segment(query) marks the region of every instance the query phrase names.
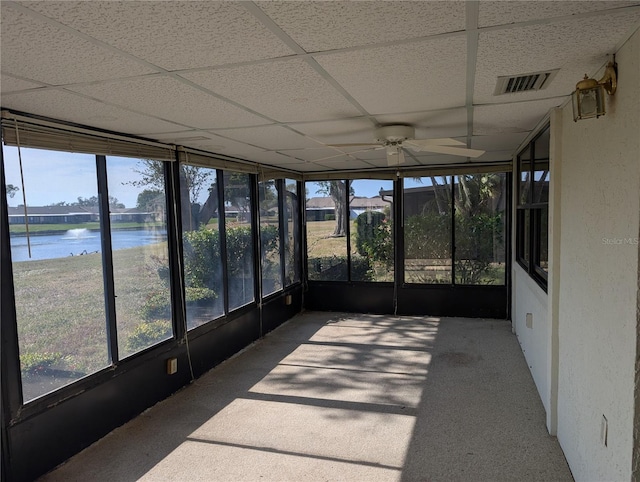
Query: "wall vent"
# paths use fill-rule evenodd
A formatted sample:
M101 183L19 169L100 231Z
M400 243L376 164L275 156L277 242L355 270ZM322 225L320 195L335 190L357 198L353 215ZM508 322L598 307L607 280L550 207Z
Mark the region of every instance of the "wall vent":
M518 75L514 76L499 76L497 82L494 95L499 95L511 93L534 91L540 90L546 88L551 81L555 76L559 70L552 70Z

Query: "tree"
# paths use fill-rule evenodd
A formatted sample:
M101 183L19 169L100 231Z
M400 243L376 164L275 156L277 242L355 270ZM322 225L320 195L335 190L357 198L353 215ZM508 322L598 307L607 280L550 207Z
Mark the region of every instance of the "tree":
M316 192L330 196L334 203L335 211L336 226L332 235L334 237L343 237L346 235L345 228L345 219L347 207L346 191L347 189L347 181L321 181L317 184L321 187ZM353 187L350 186L349 194L353 196L354 192Z
M156 199L160 198L164 201L164 192L160 190L149 189L145 189L138 194L137 199L136 208L142 211L151 211L153 208L153 203Z
M202 190L210 180L214 171L210 169L181 164L180 167L180 183L182 224L185 230L192 230L197 229L201 222L200 217L200 208L197 201ZM133 170L141 176L140 180L131 181L127 183L133 186L141 187L142 186L151 188L163 192L165 187L164 166L163 162L149 159L144 159L139 161L139 167ZM214 192L212 183L209 192L209 197L205 203L205 206L209 203ZM210 217L204 222L207 222Z
M8 184L6 185L6 189L7 195L11 198L13 198L19 189L18 187L13 185L14 184Z
M77 202L71 203L66 205L71 206L90 207L99 207L99 198L96 196L92 196L89 198L78 197ZM112 196L109 196L109 208L125 208L124 204L119 202L118 199ZM65 205L59 203L53 205Z

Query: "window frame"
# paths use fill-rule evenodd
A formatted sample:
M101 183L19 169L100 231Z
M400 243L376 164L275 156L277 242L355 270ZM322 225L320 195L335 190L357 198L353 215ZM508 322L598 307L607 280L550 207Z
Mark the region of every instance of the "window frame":
M543 268L541 261L543 230L543 214L546 209L547 216L547 227L546 231L547 253L549 239L548 218L549 209L548 195L546 201L533 200L533 195L539 182L549 182L547 176L538 182L535 178L536 166L541 161L549 165L549 152L544 156L539 158L536 149L539 140L545 135L550 136L550 125L548 122L527 144L517 155L516 162L516 205L515 228L516 233L515 260L546 293L548 280L548 271ZM522 202L522 176L525 172L529 174L526 184L528 189L526 202ZM529 165L526 171L522 169L523 161L527 161ZM527 152L529 156L528 160L522 158ZM550 174L550 168L546 169Z

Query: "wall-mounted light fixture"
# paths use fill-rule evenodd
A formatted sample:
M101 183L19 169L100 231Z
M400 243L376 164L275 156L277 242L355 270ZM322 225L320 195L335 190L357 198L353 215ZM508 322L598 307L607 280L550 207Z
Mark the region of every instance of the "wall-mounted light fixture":
M615 93L617 85L617 65L614 58L613 62L609 62L605 70L604 76L598 81L585 75L584 79L576 84L576 89L572 95L574 121L605 115L606 111L604 97L606 91L610 96Z

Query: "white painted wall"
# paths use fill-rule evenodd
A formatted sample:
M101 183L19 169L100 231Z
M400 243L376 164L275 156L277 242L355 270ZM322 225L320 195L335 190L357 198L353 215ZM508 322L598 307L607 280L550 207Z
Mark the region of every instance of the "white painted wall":
M562 115L560 210L561 219L558 298L558 437L576 481L628 481L631 477L633 444L634 388L634 373L636 342L636 315L638 268L638 244L640 200L640 30L618 51L619 76L618 91L614 97L607 97L607 116L573 123L570 105L564 108ZM604 414L608 420L608 447L601 443L601 421Z
M513 266L512 284L513 288L512 319L512 325L523 352L546 411L549 413L550 397L548 371L547 341L548 337L548 302L547 295L541 287L514 261ZM532 321L531 328L526 327L526 313L532 313Z

